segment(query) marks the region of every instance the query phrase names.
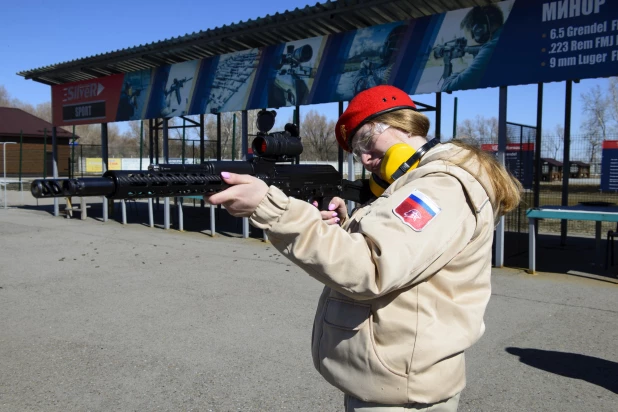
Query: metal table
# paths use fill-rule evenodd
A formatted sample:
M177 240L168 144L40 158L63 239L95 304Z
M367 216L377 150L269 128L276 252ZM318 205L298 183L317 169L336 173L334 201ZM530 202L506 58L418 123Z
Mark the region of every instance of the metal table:
M526 213L529 220L529 273L535 273L536 267L536 227L538 219L580 220L585 221L596 221L595 235L596 239L597 262L601 261L600 257L601 249L601 222L605 221L610 222L618 222L618 206L597 206L580 204L572 206L542 206L538 208L528 209Z

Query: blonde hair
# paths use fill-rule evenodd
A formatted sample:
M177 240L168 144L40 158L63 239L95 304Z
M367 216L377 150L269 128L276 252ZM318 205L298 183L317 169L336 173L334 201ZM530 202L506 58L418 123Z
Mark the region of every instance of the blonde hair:
M495 156L461 140L451 140L450 143L460 148L464 156L454 156L448 160L459 167L472 160L476 161L479 166L479 173L486 175L491 183L494 194L495 203L498 209L497 214L501 216L515 209L520 204L522 187L521 183L511 175L505 167L498 162ZM401 130L413 136L420 136L426 139L429 129L430 123L428 118L422 113L407 109L403 109L377 116L371 121L383 123Z

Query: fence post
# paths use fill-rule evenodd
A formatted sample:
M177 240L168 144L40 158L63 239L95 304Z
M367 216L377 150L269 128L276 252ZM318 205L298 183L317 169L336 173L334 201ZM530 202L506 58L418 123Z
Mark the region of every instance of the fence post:
M47 135L46 128L44 128L44 149L43 164L44 162L43 169L43 178L46 179L47 173L47 156L46 145L47 145L46 141Z

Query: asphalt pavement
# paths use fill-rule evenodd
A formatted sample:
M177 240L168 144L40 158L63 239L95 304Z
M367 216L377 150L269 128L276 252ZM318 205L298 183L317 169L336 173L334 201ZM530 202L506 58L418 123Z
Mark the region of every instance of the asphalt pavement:
M256 236L246 239L231 233L211 237L207 230L165 230L143 224L144 214L134 217L126 226L113 219L103 223L94 212L85 221L52 216L47 202L28 202L0 211L0 411L342 411L343 396L315 372L310 355L311 329L315 308L322 286ZM467 386L462 395L459 411L618 411L618 279L575 273L540 273L534 276L518 269L493 269L493 291L486 315L486 334L467 354Z

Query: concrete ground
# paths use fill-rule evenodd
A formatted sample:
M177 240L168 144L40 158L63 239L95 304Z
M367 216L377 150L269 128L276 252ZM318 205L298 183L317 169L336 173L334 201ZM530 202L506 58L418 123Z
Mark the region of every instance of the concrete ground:
M101 223L95 202L87 220L52 217L48 201L38 201L9 191L11 207L0 212L0 411L342 411L342 395L324 381L313 368L310 353L311 325L322 286L284 258L255 232L250 239L239 238L236 224L221 225L223 234L210 238L206 222L195 218L204 211L186 207L185 218L195 221L185 232L161 229L159 214L155 228L147 227L143 208L131 211L128 226L113 220ZM546 271L534 276L517 269L493 269L493 291L486 315L487 330L483 338L467 352L468 385L461 398L459 411L618 411L618 280L607 273L590 273L579 270L562 273ZM566 249L561 260L574 257L574 250Z

